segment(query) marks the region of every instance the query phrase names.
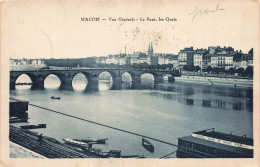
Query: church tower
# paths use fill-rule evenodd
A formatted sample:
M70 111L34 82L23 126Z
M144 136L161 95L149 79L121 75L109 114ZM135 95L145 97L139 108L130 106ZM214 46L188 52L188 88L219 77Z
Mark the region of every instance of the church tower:
M152 43L153 42L149 43L148 54L148 56L152 56L153 54L153 48Z

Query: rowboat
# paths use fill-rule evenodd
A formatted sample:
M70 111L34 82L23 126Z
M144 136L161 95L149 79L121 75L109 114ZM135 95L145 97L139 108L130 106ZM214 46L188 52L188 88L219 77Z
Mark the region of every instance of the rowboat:
M110 157L119 158L121 157L121 151L119 150L112 150L105 152L104 153L101 149L97 149L95 148L90 147L88 148L82 148L83 151L88 154L95 155L102 158L106 158Z
M89 147L89 145L87 143L78 141L71 139L66 138L62 140L66 143L64 144L67 144L72 145L78 147Z
M142 144L145 149L151 152L154 152L154 146L147 140L143 138L142 139Z
M16 123L23 122L27 122L29 118L26 117L22 118L15 117L11 117L10 119L9 117L9 123Z
M50 98L52 99L56 99L60 100L62 98L58 97L51 96Z
M39 124L37 125L28 125L20 126L21 129L33 129L46 128L46 124Z
M108 140L108 138L104 138L106 139L72 139L74 140L87 143L96 144L105 144L106 140Z

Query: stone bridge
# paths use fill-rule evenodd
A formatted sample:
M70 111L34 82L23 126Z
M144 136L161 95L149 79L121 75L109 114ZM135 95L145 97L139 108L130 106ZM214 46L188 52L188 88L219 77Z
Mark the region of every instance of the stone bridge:
M170 74L173 78L178 75L178 71L172 71L166 70L162 71L158 70L145 70L137 69L109 68L103 69L105 68L72 68L54 69L46 69L24 70L20 70L10 71L10 89L15 89L15 83L17 79L20 75L25 74L29 76L32 82L32 89L44 89L44 80L51 74L55 75L59 78L61 82L60 89L65 90L71 90L73 89L72 85L72 81L75 75L79 73L83 73L88 81L86 89L93 90L98 90L98 81L99 75L103 72L107 72L111 75L113 80L112 89L122 89L122 75L126 72L130 74L132 81L132 88L138 88L141 84L141 75L147 73L151 73L154 77L154 83L156 84L164 82L163 75Z

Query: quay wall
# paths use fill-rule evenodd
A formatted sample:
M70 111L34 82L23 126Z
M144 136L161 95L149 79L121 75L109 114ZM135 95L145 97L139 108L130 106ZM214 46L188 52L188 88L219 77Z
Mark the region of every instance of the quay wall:
M38 158L45 159L47 158L43 156L22 146L17 144L10 141L9 142L9 146L10 150L9 154L10 158Z
M253 80L251 79L246 79L234 78L216 77L200 76L184 75L180 76L182 77L175 77L175 82L186 82L202 84L213 85L219 85L237 87L246 87L253 88Z

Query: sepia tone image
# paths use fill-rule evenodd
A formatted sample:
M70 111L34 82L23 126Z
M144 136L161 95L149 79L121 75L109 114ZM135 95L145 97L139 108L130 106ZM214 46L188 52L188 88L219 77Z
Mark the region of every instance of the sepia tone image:
M29 159L41 160L54 159L77 159L86 160L91 158L96 160L111 159L115 162L122 160L126 162L149 160L155 160L159 164L165 160L181 160L180 163L194 159L209 160L224 158L235 164L243 159L249 160L238 165L258 165L259 115L259 105L255 98L259 93L258 63L259 59L259 1L141 1L87 1L6 1L1 3L1 105L1 119L4 131L1 135L3 150L1 154L8 163Z

